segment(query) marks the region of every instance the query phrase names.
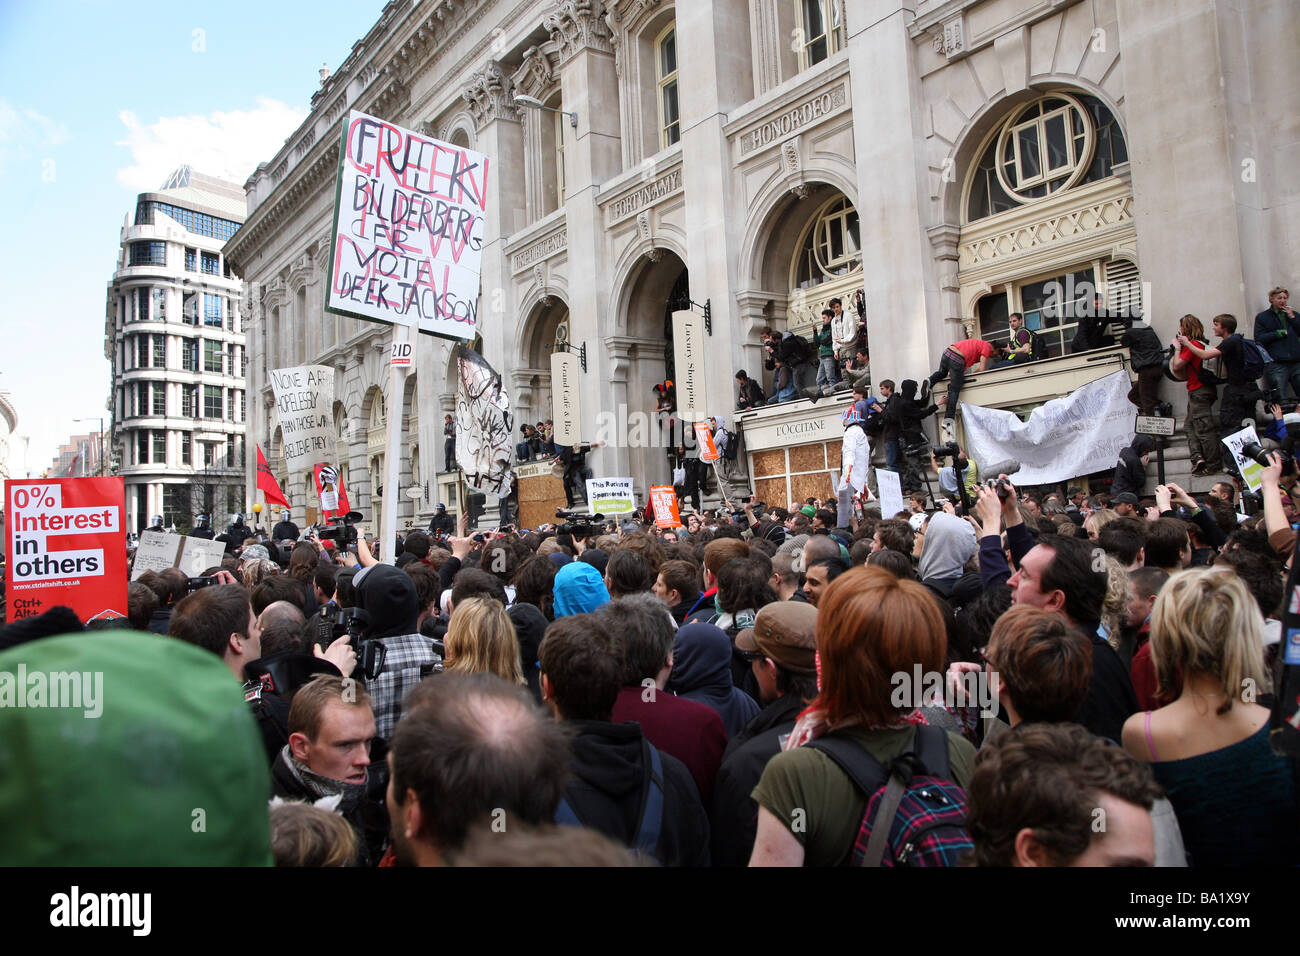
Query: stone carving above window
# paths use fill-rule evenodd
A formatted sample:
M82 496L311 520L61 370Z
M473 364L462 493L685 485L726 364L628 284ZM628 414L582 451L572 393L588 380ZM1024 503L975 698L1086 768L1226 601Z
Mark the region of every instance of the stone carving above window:
M558 50L561 62L565 62L582 50L588 48L609 53L613 52L612 33L604 18L604 6L597 0L562 0L557 12L546 17L542 23Z
M475 73L472 82L461 92L469 113L475 125L476 131L480 130L488 123L499 119L519 121L520 111L513 101L514 86L510 77L506 75L499 62L492 59L482 70Z

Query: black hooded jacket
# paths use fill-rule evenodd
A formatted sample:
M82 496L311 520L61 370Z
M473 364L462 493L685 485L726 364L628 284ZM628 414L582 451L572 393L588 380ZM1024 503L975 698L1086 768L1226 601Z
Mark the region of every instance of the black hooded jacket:
M597 830L628 847L633 846L641 822L639 817L649 769L646 763L640 724L596 721L570 721L569 726L576 732L572 741L571 780L564 797L583 825ZM709 824L696 784L683 763L660 749L664 781L663 817L655 857L665 866L709 866Z
M892 397L885 413L888 417L885 424L887 428L896 424L899 438L906 444L911 445L918 444L926 440L921 428L922 421L938 410L937 404L927 403L929 395L928 389L922 392L921 399L917 399L917 382L913 380L903 380L899 393Z
M540 684L540 676L538 651L548 623L543 613L535 605L527 603L517 603L506 610L514 626L521 653L521 664L530 690L538 703L542 703Z
M797 695L787 694L768 705L732 739L724 753L723 761L715 780L712 804L712 866L746 866L751 856L756 835L758 805L750 795L758 783L769 760L781 750L781 736L792 731L798 715L806 705Z
M759 708L753 697L734 686L731 667L732 644L724 631L712 624L697 622L687 624L678 630L674 643L672 671L666 688L679 696L705 704L715 710L722 719L729 738L740 732L748 721L758 714Z
M1121 450L1115 471L1111 490L1112 496L1127 492L1142 496L1146 481L1146 470L1140 458L1154 449L1155 441L1150 435L1137 435L1130 446Z

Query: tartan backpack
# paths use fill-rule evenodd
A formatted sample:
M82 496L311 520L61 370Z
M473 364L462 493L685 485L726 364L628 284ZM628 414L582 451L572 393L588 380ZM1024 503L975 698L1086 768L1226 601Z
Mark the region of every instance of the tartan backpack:
M966 824L966 794L950 777L947 733L939 727L917 724L913 748L884 766L855 740L831 734L806 744L825 753L854 781L855 786L869 797L852 853L851 865L872 867L959 866L974 849ZM890 821L886 828L874 825L881 819Z

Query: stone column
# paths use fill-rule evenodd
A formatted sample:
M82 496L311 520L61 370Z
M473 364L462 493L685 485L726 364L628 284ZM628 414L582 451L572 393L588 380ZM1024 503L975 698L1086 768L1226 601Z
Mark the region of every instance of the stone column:
M863 0L848 22L848 43L858 185L857 208L872 212L862 217L863 274L874 380L916 378L931 372L945 346L962 335L956 311L949 313L954 296L942 296L934 269L934 253L923 231L930 221L922 200L927 187L924 153L919 148L923 135L917 124L923 112L913 46L905 28L912 15L899 0Z
M513 231L516 212L524 207L523 140L519 110L513 102L514 84L495 59L477 73L462 94L476 129L475 149L488 157L488 209L484 226L478 322L478 332L482 336L484 357L503 377L514 357L506 354L511 336L506 333L513 314L509 261L504 251L504 239ZM436 389L441 385L454 395L456 381L442 383L443 370L430 368L430 385Z
M734 410L734 374L751 329L742 328L738 304L731 291L742 238L744 215L728 216L728 210L744 210L743 198L736 194L730 144L723 130L729 111L752 98L753 80L748 9L737 0L711 0L699 3L679 4L676 9L679 75L688 81L679 85L683 156L691 158L681 166L685 193L689 280L692 301L711 304L712 337L706 337L706 399L709 406L725 416Z
M611 36L599 0L562 0L556 13L546 17L542 24L549 33L559 61L563 109L577 113L576 129L564 118L565 147L566 211L569 262L573 265L575 280L569 284L570 340L576 348L587 344L588 370L580 375L581 427L584 440L594 437L597 413L616 405L613 401L614 358L599 347L603 329L612 327L608 288L601 282L591 280L608 274L605 258L605 232L596 198L597 185L618 173L621 166L618 89ZM600 449L589 460L596 475L613 474L614 462L609 449Z

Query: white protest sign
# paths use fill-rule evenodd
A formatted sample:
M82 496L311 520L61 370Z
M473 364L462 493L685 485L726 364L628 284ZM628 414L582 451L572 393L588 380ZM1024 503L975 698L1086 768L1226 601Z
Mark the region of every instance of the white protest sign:
M876 472L881 510L881 517L886 520L890 519L899 512L905 510L899 475L895 472L877 467Z
M163 532L144 531L140 534L130 580L135 581L147 571L162 571L176 566L177 561L182 543L180 535Z
M334 385L334 368L322 365L309 365L270 371L282 435L286 469L292 473L320 462L333 462L336 454L336 438L333 421Z
M326 310L374 321L411 326L434 335L469 340L475 336L488 179L489 159L484 154L430 138L354 109L343 128Z
M632 478L610 478L606 479L586 479L586 495L591 514L600 514L607 515L632 513L635 509Z
M204 570L220 564L224 556L225 546L223 542L162 532L145 531L141 533L131 576L132 581L137 580L147 571L162 571L173 567L178 568L189 577L199 577Z
M1252 492L1259 492L1262 484L1261 479L1263 468L1254 460L1243 455L1241 450L1246 443L1258 443L1257 433L1252 425L1222 439L1222 443L1227 447L1234 457L1239 472Z
M1131 385L1127 372L1121 370L1088 384L1063 397L1052 400L1033 410L1027 422L1011 412L962 403L962 415L968 455L981 467L1013 458L1022 464L1015 480L1017 485L1051 484L1115 467L1121 450L1133 440L1133 409L1127 398Z

